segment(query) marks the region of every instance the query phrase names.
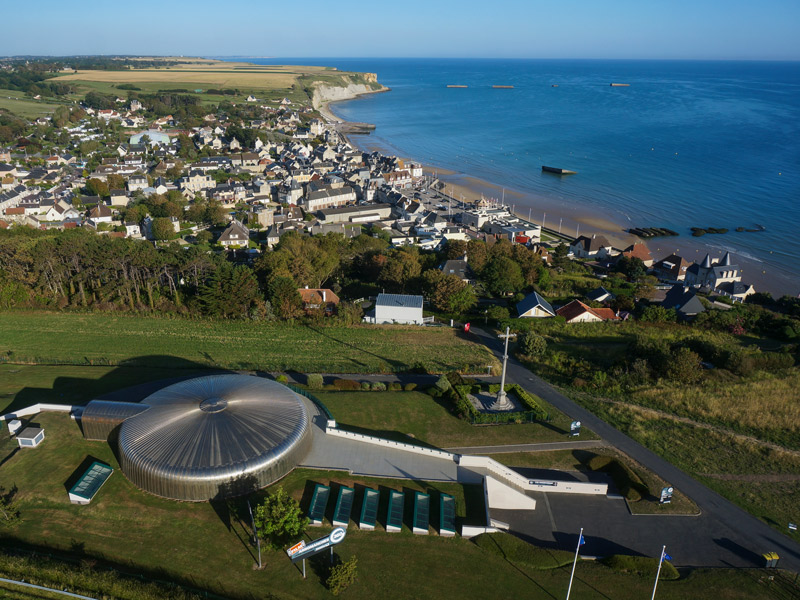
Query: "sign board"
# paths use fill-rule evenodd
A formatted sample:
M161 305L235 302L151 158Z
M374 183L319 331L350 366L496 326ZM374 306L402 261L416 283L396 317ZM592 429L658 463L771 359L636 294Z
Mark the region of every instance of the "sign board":
M465 323L464 326L464 332L468 333L470 330L470 323Z
M288 556L292 557L301 550L306 547L306 543L303 539L299 542L291 547L286 551Z
M573 436L579 436L580 434L581 426L581 422L579 421L573 421L570 426L570 435Z
M788 525L788 529L791 531L797 531L797 524L793 523L789 523Z
M670 503L674 492L674 488L670 486L669 487L665 487L661 490L660 501L663 505L664 504Z
M341 543L345 537L346 533L345 529L341 527L337 527L327 536L316 540L307 544L304 544L301 548L296 548L301 544L296 544L286 551L293 564L315 555L329 549L334 545Z

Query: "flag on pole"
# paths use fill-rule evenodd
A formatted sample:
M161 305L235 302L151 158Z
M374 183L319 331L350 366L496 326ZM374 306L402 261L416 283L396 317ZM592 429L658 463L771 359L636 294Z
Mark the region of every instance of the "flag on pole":
M585 539L583 535L580 535L579 544L579 546L581 546L585 544Z
M662 562L666 560L666 561L670 561L673 559L672 558L669 554L664 551L662 551L661 563Z

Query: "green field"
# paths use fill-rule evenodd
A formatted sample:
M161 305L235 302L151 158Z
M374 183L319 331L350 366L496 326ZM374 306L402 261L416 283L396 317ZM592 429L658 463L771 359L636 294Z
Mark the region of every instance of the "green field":
M0 89L0 109L5 109L21 117L31 119L35 119L39 117L51 115L60 104L26 97L21 91Z
M321 327L271 322L196 320L96 313L67 313L20 311L0 313L0 358L13 363L142 366L166 368L219 368L276 371L367 373L417 371L440 372L455 370L485 373L486 365L498 363L484 346L465 340L456 329L400 326L331 326Z
M453 447L564 441L568 436L571 419L549 406L543 406L551 415L551 422L486 426L474 426L453 415L445 401L420 392L315 392L313 392L327 406L342 427L366 432L401 441L416 443L423 442L439 448ZM583 430L581 439L598 439L592 432Z
M65 484L88 456L118 465L107 443L83 441L77 426L64 415L42 414L36 420L46 428L47 437L39 449L17 452L0 467L0 486L18 486L23 521L14 529L0 531L0 542L15 549L32 547L84 559L80 572L107 571L109 566L161 580L171 580L233 598L329 598L321 582L325 572L324 560L310 564L306 581L281 552L264 551L264 570L253 570L255 550L249 546L247 525L239 518L240 504L213 507L208 503L183 503L160 499L138 490L117 470L89 506L75 506L68 502ZM537 599L563 596L570 570L567 566L545 572L485 551L461 537L415 536L405 529L401 533L363 532L351 527L344 542L336 549L344 559L356 554L359 562L359 580L344 596L352 598L494 598L521 597ZM755 599L771 597L770 585L762 571L697 571L680 580L660 583L659 598L705 598L712 588L716 598ZM336 482L406 490L439 490L456 495L460 519L469 519L481 512L480 493L474 494L471 487L395 480L355 479L344 473L295 470L280 483L305 505L314 483ZM621 574L599 564L580 563L573 588L573 598L641 598L652 587L652 575ZM309 530L309 540L325 534L328 527ZM5 444L0 451L5 459L9 449Z

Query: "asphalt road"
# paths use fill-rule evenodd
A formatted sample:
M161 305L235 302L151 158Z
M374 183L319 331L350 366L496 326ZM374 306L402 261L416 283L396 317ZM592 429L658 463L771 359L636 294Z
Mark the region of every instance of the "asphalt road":
M800 545L743 510L565 396L527 369L514 358L509 357L507 369L507 382L516 383L533 392L573 419L578 420L609 443L661 477L694 501L702 512L701 517L685 517L695 520L691 532L685 539L674 540L670 553L676 558L675 563L680 565L681 545L685 548L687 555L694 555L693 547L700 537L712 536L720 551L716 561L719 566L731 564L729 559L731 550L739 557L736 566L764 566L761 555L767 552L777 552L781 558L779 567L800 572ZM477 327L472 327L471 332L502 360L502 347L499 339ZM619 531L620 540L625 538L625 532ZM574 510L581 511L577 504ZM591 520L591 511L586 516ZM703 542L703 547L712 548ZM706 564L715 562L710 560Z

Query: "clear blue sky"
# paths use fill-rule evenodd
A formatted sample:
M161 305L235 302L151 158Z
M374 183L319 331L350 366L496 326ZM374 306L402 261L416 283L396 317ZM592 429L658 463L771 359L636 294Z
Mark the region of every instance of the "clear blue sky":
M363 57L509 57L532 58L644 58L800 60L800 0L407 0L400 2L356 2L352 0L306 0L301 2L258 0L141 0L137 2L38 0L29 3L7 1L1 12L4 24L0 38L0 55L145 54L149 55Z

